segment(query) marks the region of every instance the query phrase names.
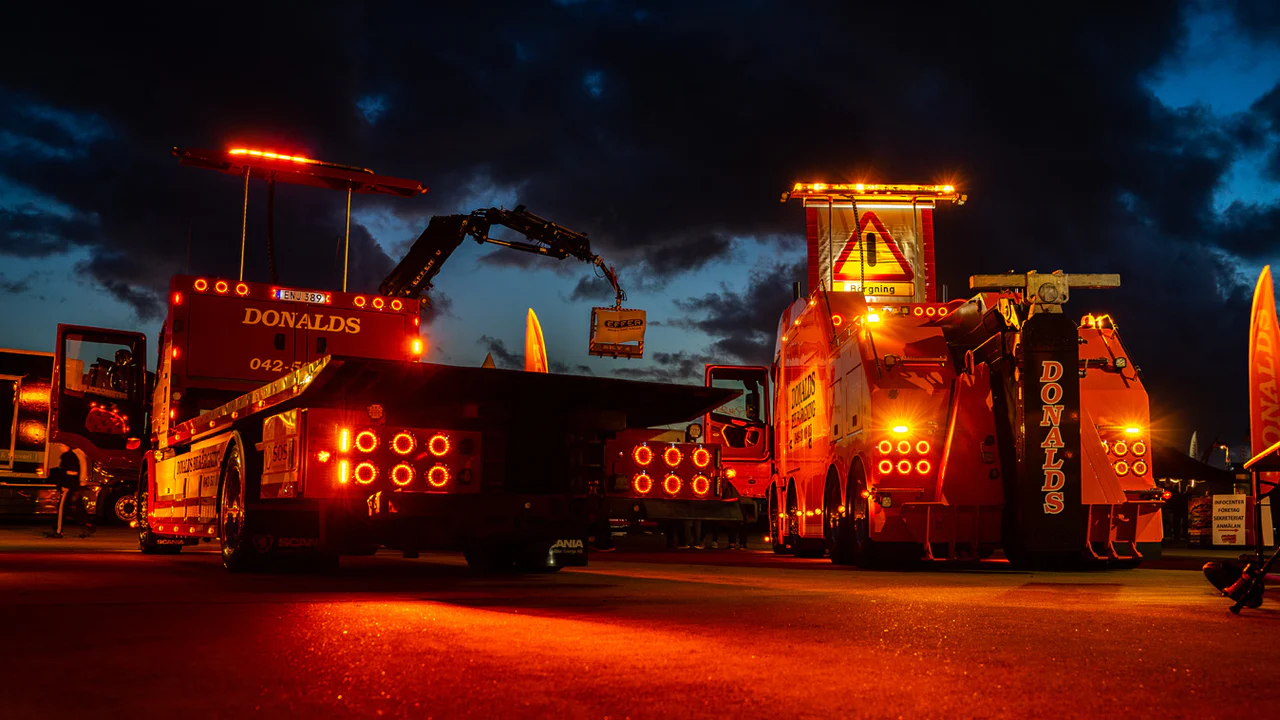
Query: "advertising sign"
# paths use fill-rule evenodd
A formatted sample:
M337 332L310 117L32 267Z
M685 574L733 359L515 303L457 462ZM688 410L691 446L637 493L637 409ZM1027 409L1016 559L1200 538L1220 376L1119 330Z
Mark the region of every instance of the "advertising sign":
M1188 539L1195 542L1206 542L1212 539L1213 498L1206 496L1188 498Z
M591 313L591 333L589 341L589 354L594 356L640 358L643 354L645 332L647 327L646 310L594 307Z
M1247 495L1213 495L1212 500L1213 505L1212 526L1212 544L1217 545L1247 545L1246 530L1248 524Z

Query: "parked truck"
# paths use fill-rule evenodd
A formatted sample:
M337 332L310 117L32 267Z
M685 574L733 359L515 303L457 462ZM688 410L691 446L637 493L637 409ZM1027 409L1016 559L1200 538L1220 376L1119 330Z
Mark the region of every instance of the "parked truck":
M802 200L807 215L810 293L799 293L779 318L774 359L769 368L709 368L708 382L736 373L773 384L772 426L759 411L747 417L708 417L708 427L741 446L724 454L729 471L760 486L768 466L769 533L775 552L829 557L836 563L864 565L989 556L998 549L1015 562L1029 564L1093 563L1131 566L1160 550L1162 498L1151 468L1149 406L1141 375L1110 316L1087 315L1077 324L1062 308L1077 290L1119 286L1119 276L1028 273L971 277L972 299L940 300L935 282L933 216L937 204L965 200L952 186L801 183L783 196Z
M219 542L223 564L232 571L252 567L269 558L333 563L340 554L365 554L387 546L411 557L426 549L461 550L471 565L487 570L551 571L586 562L591 505L606 481L600 460L605 442L628 428L689 421L731 394L699 387L424 363L419 299L390 278L380 294L348 292L341 291L195 275L173 277L157 348L155 392L145 392L146 337L139 333L59 325L52 420L58 432L112 467L132 466L140 476L137 527L143 553L171 553L203 540ZM426 191L422 184L290 154L244 149L212 151L174 149L182 163L245 177L246 208L251 177L344 190L351 192L411 197ZM414 272L414 288L423 289L424 273Z

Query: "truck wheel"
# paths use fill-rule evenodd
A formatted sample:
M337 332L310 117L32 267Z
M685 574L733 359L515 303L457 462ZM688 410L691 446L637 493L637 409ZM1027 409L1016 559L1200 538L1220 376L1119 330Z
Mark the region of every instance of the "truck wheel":
M111 516L114 521L127 525L136 518L137 502L137 494L124 493L117 496L111 506Z
M824 536L826 537L832 563L839 565L855 565L857 553L853 533L852 512L847 503L841 503L838 475L833 468L827 482L824 506Z
M876 543L870 539L869 522L869 498L862 496L866 486L865 472L861 463L855 463L851 469L847 493L847 507L852 545L852 560L854 565L864 569L876 566L878 562Z
M180 552L183 546L182 544L159 544L155 536L150 529L147 515L149 482L144 469L135 500L139 547L140 551L144 554L176 554Z
M782 520L779 516L780 512L778 498L778 489L776 483L770 487L768 498L768 521L767 525L771 537L772 549L775 554L790 554L783 540L784 525Z
M238 438L232 441L223 462L218 497L219 521L219 536L223 565L228 571L237 572L247 570L256 558L256 554L247 531L245 508L246 493L245 486L245 461L243 451Z

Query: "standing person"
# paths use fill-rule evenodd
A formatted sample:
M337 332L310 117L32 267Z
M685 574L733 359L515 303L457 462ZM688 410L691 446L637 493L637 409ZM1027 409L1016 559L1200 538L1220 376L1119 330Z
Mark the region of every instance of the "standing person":
M50 538L59 539L63 537L62 531L66 506L71 494L80 484L79 463L74 453L69 451L62 454L58 466L50 470L49 478L59 489L58 509L53 530L45 535Z

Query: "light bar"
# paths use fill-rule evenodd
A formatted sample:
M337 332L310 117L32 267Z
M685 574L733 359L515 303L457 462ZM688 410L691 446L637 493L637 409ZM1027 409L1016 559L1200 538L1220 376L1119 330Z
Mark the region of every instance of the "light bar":
M253 149L239 148L229 150L230 155L245 155L269 159L290 161L303 164L324 164L320 161L299 156L295 156Z
M798 182L789 192L783 194L783 201L792 198L819 197L823 198L835 196L906 200L923 197L938 200L963 202L964 196L958 193L954 185L884 184L850 183L837 183L833 184L817 182L809 183Z

